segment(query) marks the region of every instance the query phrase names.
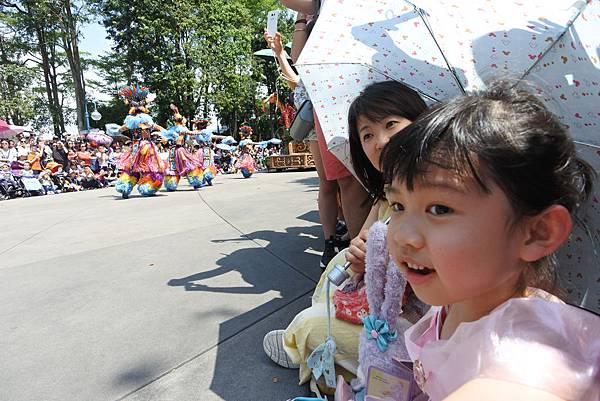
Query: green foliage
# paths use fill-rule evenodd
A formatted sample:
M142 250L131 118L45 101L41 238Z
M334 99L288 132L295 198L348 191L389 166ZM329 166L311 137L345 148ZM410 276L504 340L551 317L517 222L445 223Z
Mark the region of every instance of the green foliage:
M34 112L33 97L30 88L34 71L28 67L16 64L0 64L0 118L4 120L10 120L19 125L28 122L33 116Z
M235 128L242 121L247 121L264 137L269 137L276 129L277 116L273 106L264 114L261 100L275 91L286 97L290 90L277 80L276 63L255 58L252 53L266 47L262 36L268 10L283 8L278 0L147 0L141 2L126 0L0 0L0 29L7 27L11 41L6 40L3 31L0 43L0 116L11 115L13 120L32 121L36 124L51 123L56 131L77 114L67 106L76 102L81 112L81 90L77 80L79 69L95 68L101 79L84 83L87 87L112 96L112 100L97 105L103 116L102 122L121 122L127 111L117 93L124 84L139 83L149 86L158 97L151 111L157 122L165 126L171 116L169 103L176 103L185 117L205 117L214 110L224 124ZM81 24L92 19L101 22L115 46L109 54L94 60L83 54L73 56ZM293 14L284 11L278 25L285 41L289 41L293 28ZM11 56L2 58L2 47Z
M275 90L276 69L274 63L266 63L253 57L252 52L266 47L262 36L268 10L281 7L278 0L180 0L169 2L158 0L147 0L142 3L119 0L93 0L94 7L107 30L109 37L115 44L113 52L96 64L112 93L121 85L138 82L148 85L157 96L153 114L159 124L165 125L171 115L169 103L177 104L182 114L188 117L206 117L213 108L224 124L234 127L242 120L255 121L261 113L259 90L266 86L268 91ZM290 14L284 14L281 25L285 35L291 36L292 26Z

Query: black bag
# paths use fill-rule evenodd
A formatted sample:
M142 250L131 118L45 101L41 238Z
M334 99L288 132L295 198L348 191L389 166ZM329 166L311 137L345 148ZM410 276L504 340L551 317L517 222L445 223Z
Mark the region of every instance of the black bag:
M314 127L313 106L311 100L305 100L300 107L295 116L290 126L289 131L291 137L296 141L303 141Z

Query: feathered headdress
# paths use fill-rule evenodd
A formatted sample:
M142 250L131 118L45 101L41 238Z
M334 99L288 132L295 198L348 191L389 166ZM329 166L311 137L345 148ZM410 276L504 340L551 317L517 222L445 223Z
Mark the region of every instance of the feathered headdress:
M134 114L137 108L140 111L147 113L148 111L146 106L155 99L155 95L150 93L150 89L146 87L137 84L124 87L117 94L125 99L125 104L131 106L129 114Z

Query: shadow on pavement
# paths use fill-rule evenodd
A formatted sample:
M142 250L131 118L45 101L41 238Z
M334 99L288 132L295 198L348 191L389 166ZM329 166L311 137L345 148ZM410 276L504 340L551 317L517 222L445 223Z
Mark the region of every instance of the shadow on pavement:
M306 190L310 192L314 191L318 191L319 185L319 180L318 176L314 175L316 176L310 177L302 178L294 180L291 182L304 185L310 189Z
M280 400L307 394L307 387L298 387L298 371L277 367L264 353L262 347L262 338L267 331L283 328L292 320L296 313L309 305L310 295L320 275L319 256L315 253L304 252L320 243L320 224L306 227L291 227L282 232L265 230L253 232L236 238L215 239L211 242L252 241L251 247L239 249L217 260L217 268L180 278L171 279L167 285L181 287L188 291L201 291L215 293L248 294L263 294L276 291L280 295L261 305L227 320L220 324L216 357L210 390L225 400L237 401L243 399ZM228 286L221 281L220 286L208 285L202 282L236 271L247 285L241 286ZM232 308L222 305L208 311L198 312L197 319L203 319L210 315L231 316ZM318 213L310 212L298 217L307 221L318 220Z

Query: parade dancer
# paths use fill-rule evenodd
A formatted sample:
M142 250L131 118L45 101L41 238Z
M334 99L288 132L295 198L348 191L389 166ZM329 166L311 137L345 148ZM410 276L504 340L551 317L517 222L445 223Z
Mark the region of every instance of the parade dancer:
M204 171L204 175L203 186L212 186L212 182L216 175L216 167L214 163L214 153L211 146L212 142L213 135L207 132L203 133L202 132L196 135L197 140L199 143L199 148L196 154L197 159L201 162Z
M174 131L166 130L161 133L163 137L162 142L167 149L167 150L162 156L166 166L165 175L163 183L164 188L169 192L175 191L177 189L180 177L177 173L175 160L176 142L178 136Z
M214 152L212 148L213 140L221 140L226 137L222 135L216 135L206 129L210 122L210 120L204 119L193 120L195 126L196 140L199 142L200 148L196 154L198 159L203 163L204 177L203 186L207 185L212 187L212 182L216 176L217 170L214 160Z
M241 152L238 162L236 164L236 168L240 170L244 178L249 178L255 171L257 167L256 163L250 152L252 148L252 143L253 143L251 139L252 129L250 126L244 125L239 128L241 141L239 143L240 148Z
M175 144L169 148L168 170L168 174L165 179L165 187L168 191L172 191L176 190L180 177L185 176L192 187L196 189L202 186L204 179L204 173L202 165L202 160L200 160L193 154L187 150L185 146L191 137L192 132L186 126L186 119L180 114L177 106L171 103L170 107L174 114L173 117L175 124L163 133L163 137Z
M212 186L212 182L216 175L217 171L214 161L214 152L211 146L211 142L202 144L205 145L200 149L203 163L204 173L204 181L205 185Z
M157 148L151 140L151 136L154 131L160 131L164 129L153 122L148 110L147 105L156 98L147 88L136 84L124 87L119 93L125 100L125 104L131 107L120 131L129 135L132 139L130 149L124 152L117 162L118 167L122 171L115 188L126 200L137 183L139 193L143 196L151 196L156 194L162 183L165 166L159 156Z

